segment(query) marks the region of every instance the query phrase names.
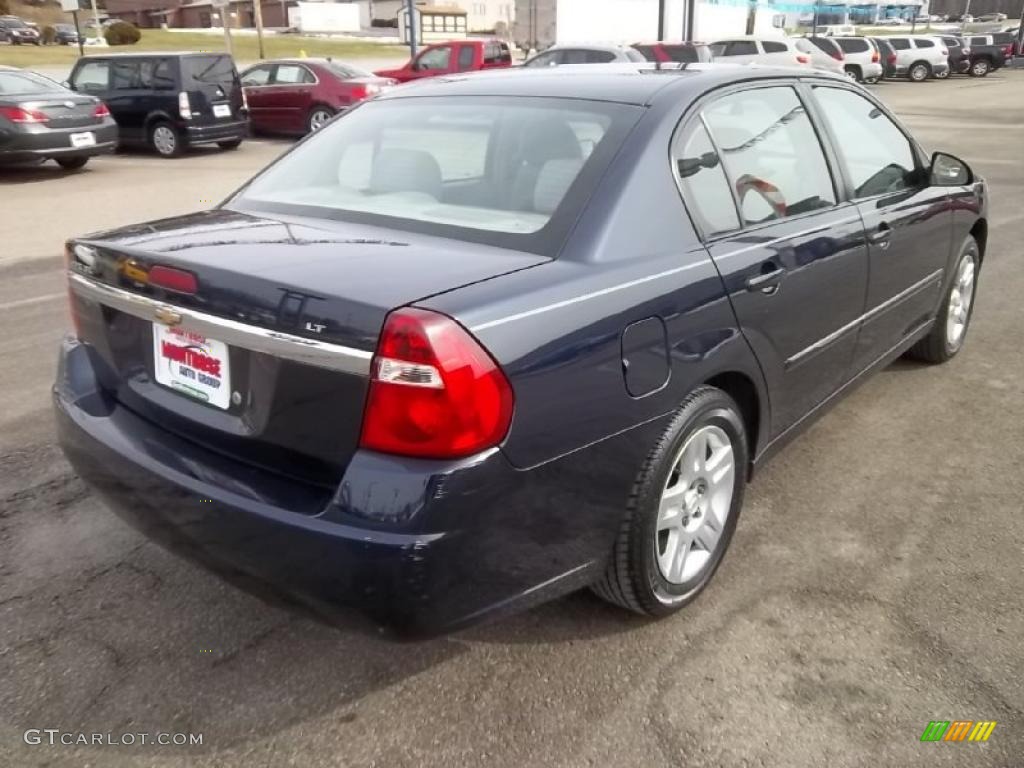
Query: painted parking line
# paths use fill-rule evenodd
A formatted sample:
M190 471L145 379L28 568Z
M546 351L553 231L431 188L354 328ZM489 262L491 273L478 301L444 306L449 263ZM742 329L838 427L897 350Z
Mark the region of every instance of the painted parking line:
M40 296L12 301L10 302L0 303L0 311L35 305L58 299L63 299L67 297L67 292L61 292L57 293L45 294Z

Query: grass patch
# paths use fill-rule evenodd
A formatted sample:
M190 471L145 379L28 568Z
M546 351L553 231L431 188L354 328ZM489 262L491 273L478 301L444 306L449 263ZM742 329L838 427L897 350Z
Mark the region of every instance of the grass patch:
M354 40L293 35L265 34L264 39L266 58L297 57L304 51L309 57L330 56L340 59L381 58L405 58L409 50L405 47ZM136 45L86 49L86 53L169 51L225 51L224 35L143 29L141 40ZM15 46L0 43L0 64L27 68L66 65L69 69L78 57L78 46ZM232 35L234 59L238 62L251 62L259 59L256 35Z

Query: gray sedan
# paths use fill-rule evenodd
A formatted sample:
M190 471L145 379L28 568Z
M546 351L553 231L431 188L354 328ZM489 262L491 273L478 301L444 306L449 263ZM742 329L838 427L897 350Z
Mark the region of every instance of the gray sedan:
M47 78L23 70L0 68L0 165L53 159L66 170L82 168L91 156L112 152L117 146L118 129L105 104L97 98L73 92Z

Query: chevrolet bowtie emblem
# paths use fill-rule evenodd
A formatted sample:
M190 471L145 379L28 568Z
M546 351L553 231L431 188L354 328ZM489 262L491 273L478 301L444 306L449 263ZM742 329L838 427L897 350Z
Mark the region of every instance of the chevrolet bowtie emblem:
M156 320L168 326L174 326L180 324L182 320L182 316L170 307L160 306L153 312Z

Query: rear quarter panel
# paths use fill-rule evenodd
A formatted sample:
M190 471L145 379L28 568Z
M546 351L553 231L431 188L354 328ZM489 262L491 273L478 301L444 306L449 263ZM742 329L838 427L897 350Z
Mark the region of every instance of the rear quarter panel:
M520 468L535 467L675 411L688 393L715 374L733 370L745 374L758 388L766 425L768 403L759 369L737 325L719 275L691 226L671 172L668 149L681 107L651 109L634 130L594 194L557 261L431 298L420 305L450 314L471 330L502 365L515 391L515 415L503 449L512 464ZM628 325L654 316L661 319L667 329L667 349L650 349L651 355L668 354L669 376L660 388L642 397L632 397L626 389L622 360L622 333ZM634 475L638 465L619 469Z

